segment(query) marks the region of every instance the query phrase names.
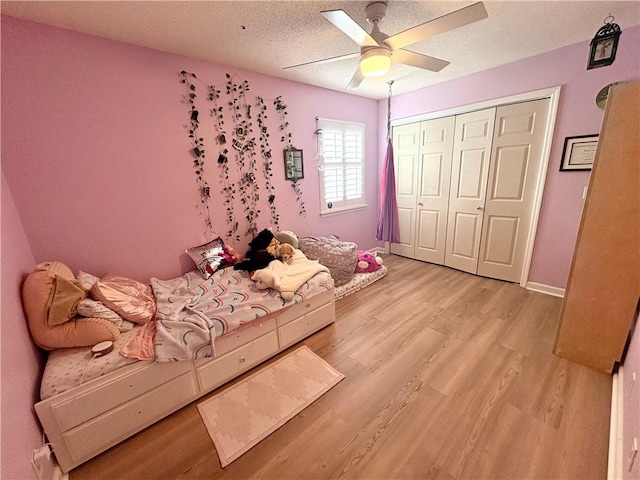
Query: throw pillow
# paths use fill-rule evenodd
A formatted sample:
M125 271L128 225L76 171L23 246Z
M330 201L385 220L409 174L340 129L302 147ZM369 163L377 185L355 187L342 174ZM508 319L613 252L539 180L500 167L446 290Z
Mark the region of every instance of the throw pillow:
M211 241L201 245L187 249L186 252L194 262L196 266L206 280L217 270L229 264L226 258L227 255L225 251L223 240L219 237Z

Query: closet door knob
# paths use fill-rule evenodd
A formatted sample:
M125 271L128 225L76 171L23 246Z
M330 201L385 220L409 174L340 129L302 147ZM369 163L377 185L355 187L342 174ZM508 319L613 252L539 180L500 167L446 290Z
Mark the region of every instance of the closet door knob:
M475 210L482 211L483 209L483 207L479 206L475 208L477 209Z
M419 202L421 203L418 203L419 206L424 206L423 203Z

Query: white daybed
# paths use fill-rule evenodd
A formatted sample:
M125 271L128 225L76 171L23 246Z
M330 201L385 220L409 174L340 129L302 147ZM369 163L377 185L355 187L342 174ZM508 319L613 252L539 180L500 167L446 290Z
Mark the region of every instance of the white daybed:
M138 432L331 323L335 321L335 296L332 279L328 273L318 273L303 287L308 289L301 294L299 289L293 300L285 303L281 300L278 309L271 308L255 320L216 338L213 346L215 353L214 358L197 358L193 360L169 362L141 361L123 357L118 353L121 346L129 340L133 334L123 335L116 343L114 351L102 357L94 358L88 348L59 349L51 352L43 378L41 400L35 405L35 409L61 468L66 472ZM237 289L256 288L248 278ZM71 377L73 385L61 386L60 382ZM263 290L267 294L277 299L277 291Z

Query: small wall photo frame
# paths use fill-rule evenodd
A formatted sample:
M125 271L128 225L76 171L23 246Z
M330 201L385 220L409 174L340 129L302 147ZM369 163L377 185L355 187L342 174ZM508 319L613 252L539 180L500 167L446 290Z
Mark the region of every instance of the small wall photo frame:
M560 167L560 171L572 171L591 170L594 161L598 143L598 134L587 135L567 137L565 139Z
M284 161L285 179L295 181L304 177L303 162L303 150L291 147L284 150Z

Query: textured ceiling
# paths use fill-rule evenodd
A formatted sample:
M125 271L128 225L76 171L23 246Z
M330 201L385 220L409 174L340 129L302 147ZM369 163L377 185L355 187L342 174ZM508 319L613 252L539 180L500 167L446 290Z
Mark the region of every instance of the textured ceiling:
M345 91L358 63L357 57L327 64L283 70L282 67L360 51L355 43L319 14L321 10L343 9L369 32L371 27L365 19L366 1L262 1L45 1L1 1L1 13L212 62L341 91ZM610 13L623 30L622 43L625 28L640 24L640 1L490 1L484 1L488 18L409 46L407 49L450 61L450 65L437 73L395 64L387 76L364 80L361 86L349 93L377 99L387 97L388 80L394 80L393 93L402 93L514 61L592 38ZM387 16L380 24L381 31L391 35L471 4L473 1L414 1L388 0Z

